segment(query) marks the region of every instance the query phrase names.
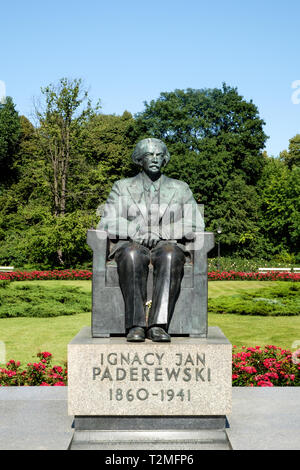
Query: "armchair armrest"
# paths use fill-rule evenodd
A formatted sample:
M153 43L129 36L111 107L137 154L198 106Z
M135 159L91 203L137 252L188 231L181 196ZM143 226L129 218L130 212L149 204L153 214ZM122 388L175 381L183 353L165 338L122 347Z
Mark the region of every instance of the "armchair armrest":
M97 272L105 272L107 255L108 243L108 235L106 231L100 230L93 230L91 229L87 231L87 243L93 251L93 269Z
M195 238L191 241L186 244L187 249L191 251L203 251L203 253L207 254L214 246L214 233L212 232L194 232Z

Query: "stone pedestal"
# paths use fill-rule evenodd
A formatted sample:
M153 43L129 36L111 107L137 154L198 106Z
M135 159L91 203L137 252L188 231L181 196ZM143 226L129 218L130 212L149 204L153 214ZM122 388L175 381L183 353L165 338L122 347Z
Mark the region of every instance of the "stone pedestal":
M143 343L128 343L124 337L92 338L90 328L83 328L68 346L68 413L75 416L75 433L72 448L131 448L133 442L141 449L177 448L188 443L195 448L228 448L229 444L225 432L226 416L231 410L231 375L232 353L231 345L218 327L210 327L207 338L173 337L171 343L157 343L147 340Z

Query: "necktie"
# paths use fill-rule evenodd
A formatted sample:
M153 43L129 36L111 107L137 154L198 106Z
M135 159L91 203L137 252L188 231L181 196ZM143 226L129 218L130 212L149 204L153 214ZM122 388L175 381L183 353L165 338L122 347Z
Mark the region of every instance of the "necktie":
M152 183L150 187L150 200L152 201L154 198L156 191L154 184Z

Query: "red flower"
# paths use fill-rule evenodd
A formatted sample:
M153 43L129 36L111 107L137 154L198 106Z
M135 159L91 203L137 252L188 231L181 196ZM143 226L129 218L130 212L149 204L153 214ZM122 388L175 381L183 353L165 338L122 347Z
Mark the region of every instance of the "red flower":
M264 381L262 380L258 382L257 385L261 387L273 387L273 384L269 381Z
M241 371L242 370L250 374L256 373L257 371L255 367L249 366L245 366L247 367L241 367Z
M52 354L48 352L43 352L39 354L41 355L39 356L41 356L45 359L49 357L52 357Z

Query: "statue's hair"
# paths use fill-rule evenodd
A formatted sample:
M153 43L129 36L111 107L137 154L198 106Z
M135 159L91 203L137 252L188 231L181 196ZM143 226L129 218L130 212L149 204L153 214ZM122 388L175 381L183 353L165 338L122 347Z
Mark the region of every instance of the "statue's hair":
M149 143L153 143L161 147L164 154L165 165L169 162L170 158L170 155L168 150L164 142L158 139L154 138L147 138L142 140L136 145L136 146L133 152L132 157L133 162L137 164L141 165L141 161L145 153L147 152Z

